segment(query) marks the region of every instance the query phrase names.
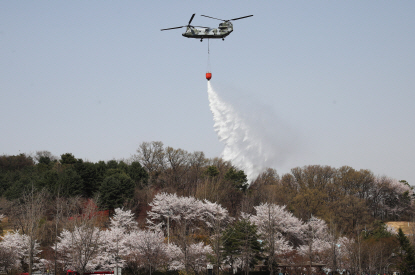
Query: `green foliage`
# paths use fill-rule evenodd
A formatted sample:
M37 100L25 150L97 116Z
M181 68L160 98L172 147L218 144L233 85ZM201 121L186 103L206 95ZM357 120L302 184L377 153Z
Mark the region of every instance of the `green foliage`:
M7 190L4 194L5 196L8 200L12 200L19 199L22 195L24 191L26 184L24 181L18 180L19 181L14 181L12 185Z
M412 188L406 180L401 180L398 182L400 182L410 187L411 187L412 190L413 188L413 186Z
M132 162L130 166L128 166L127 173L134 182L135 182L136 186L145 187L148 183L149 176L145 169L143 168L139 162Z
M93 197L96 192L98 191L99 185L100 180L102 180L97 171L96 165L90 162L78 162L74 164L74 168L76 172L80 177L82 181L82 196L89 198L89 197Z
M37 183L39 176L36 172L35 166L26 166L19 170L8 171L4 175L3 181L1 185L3 185L8 189L4 193L5 197L9 200L17 199L20 198L24 191L29 185Z
M60 163L63 165L68 164L68 165L73 164L74 164L78 161L77 160L74 156L74 155L70 153L66 153L61 155Z
M213 178L217 176L220 173L217 167L212 165L210 166L208 166L205 172L205 174L209 177Z
M247 220L243 219L236 222L232 225L228 227L225 231L223 235L224 255L229 257L229 264L233 266L233 257L238 256L242 257L245 263L249 263L249 267L253 267L261 258L260 254L262 249L262 244L259 240L259 236L257 232L257 227L253 224Z
M125 173L113 173L113 174L105 178L99 190L101 195L101 206L105 209L114 209L121 206L129 199L133 198L135 184L133 180ZM116 171L115 169L111 171Z
M126 173L127 173L128 167L128 166L124 161L120 161L118 164L117 168L121 170Z
M246 191L248 187L248 182L246 174L245 175L244 171L235 169L236 168L231 167L227 172L225 175L225 180L228 180L232 182L236 188L242 190L242 191Z
M27 156L24 154L20 154L16 156L5 156L7 155L0 156L0 171L14 171L23 169L26 167L30 166L34 166L34 162L32 158L33 157Z
M370 230L364 235L366 239L373 238L373 239L378 240L384 238L388 238L392 236L392 234L386 230L386 226L387 227L385 223L381 221L375 221L372 226L374 227Z
M83 181L82 179L73 167L68 167L70 168L65 169L63 173L60 176L57 182L57 187L59 187L61 191L62 196L67 197L78 196L82 196L83 194Z
M46 188L49 192L53 194L56 190L58 179L59 181L59 176L56 170L47 170L40 174L40 177L36 185L39 188Z
M297 217L304 220L314 215L342 226L345 234L350 234L359 226L367 226L370 233L367 237L376 239L384 238L388 235L383 226L370 224L377 219L382 220L411 219L415 208L413 204L414 198L411 191L398 193L393 187L395 182L388 179L382 179L382 189L377 190L379 182L370 170L356 170L347 166L336 169L328 166L315 165L292 169L291 173L279 177L276 171L267 171L259 175L255 183L248 187L247 177L243 171L233 167L231 163L218 158L209 160L202 154L191 154L168 147L168 151L163 151L162 144L154 143L154 147L148 147L144 158L143 147L141 157L136 157L143 165L136 161L131 163L115 160L94 162L89 162L78 159L71 153L62 154L59 161L47 151L38 152L34 158L24 154L13 156L0 156L0 196L10 200L19 198L23 192L32 183L36 189L46 188L53 198L58 192L64 197L79 196L89 199L99 192L110 199L104 204L112 207L123 204L135 195L134 201L138 202L135 211L142 211L144 205L150 202L154 193L161 191L176 192L183 195L189 195L217 202L229 210L230 216L237 216L243 208L249 212L251 206L265 201L285 205ZM410 185L405 181L401 181L405 187Z
M0 156L0 194L9 200L18 199L27 187L33 183L35 187L41 189L45 188L53 197L58 193L64 197L80 196L86 198L92 198L96 193L100 192L110 199L105 205L113 207L122 205L126 199L133 197L135 187L144 187L148 182L148 174L138 161L128 164L122 161L111 160L106 163L103 160L96 163L89 162L85 162L81 159L76 159L72 153L66 153L61 155L59 162L46 155L38 156L36 166L33 159L23 154L16 156Z
M110 169L117 169L118 167L118 162L115 160L111 160L107 162L107 168Z
M53 161L49 158L51 157L45 156L41 156L39 159L39 164L43 164L48 165Z
M398 254L399 258L400 256L400 261L398 265L399 270L400 270L402 275L411 275L415 274L415 253L414 248L407 237L406 236L403 232L401 228L399 228L398 235L397 237L400 245L401 250Z

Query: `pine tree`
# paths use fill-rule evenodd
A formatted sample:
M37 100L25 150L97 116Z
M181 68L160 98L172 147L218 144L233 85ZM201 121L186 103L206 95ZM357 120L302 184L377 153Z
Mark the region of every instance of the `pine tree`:
M414 275L415 273L415 253L414 248L411 244L409 240L403 232L401 228L399 228L398 236L397 237L400 244L400 250L398 254L400 258L400 263L399 261L398 267L400 270L402 275Z
M228 262L233 270L236 258L239 258L243 269L245 274L249 274L249 269L255 265L261 258L260 253L262 250L262 245L259 240L259 236L257 232L257 227L248 220L242 219L231 226L226 230L223 236L224 240L224 253L228 258Z

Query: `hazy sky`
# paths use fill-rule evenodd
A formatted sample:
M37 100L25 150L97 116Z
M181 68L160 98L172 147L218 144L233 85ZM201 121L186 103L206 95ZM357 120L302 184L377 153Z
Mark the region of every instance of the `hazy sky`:
M254 14L251 18L234 21L234 32L224 40L210 41L212 78L211 85L231 105L239 106L246 116L268 118L265 132L275 134L275 142L283 141L291 148L275 168L281 175L293 167L316 164L337 167L348 165L356 169L369 169L376 175L385 175L415 185L415 16L415 1L105 1L41 1L0 1L0 153L11 155L47 150L58 156L69 151L78 158L93 161L129 158L143 141L162 141L165 145L190 151L204 151L207 157L220 156L224 147L214 130L212 115L209 106L205 76L207 65L207 42L182 37L183 28L164 32L159 29L186 25L192 14L197 13L191 24L216 27L220 21L202 17L201 13L224 20Z

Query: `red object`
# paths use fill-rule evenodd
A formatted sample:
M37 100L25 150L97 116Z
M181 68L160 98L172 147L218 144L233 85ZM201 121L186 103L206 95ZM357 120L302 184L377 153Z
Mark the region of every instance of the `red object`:
M209 81L212 77L212 73L208 72L206 74L206 79Z

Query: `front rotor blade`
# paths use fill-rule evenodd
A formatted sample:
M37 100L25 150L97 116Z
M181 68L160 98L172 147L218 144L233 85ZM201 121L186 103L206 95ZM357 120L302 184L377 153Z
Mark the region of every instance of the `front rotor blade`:
M176 27L164 29L161 29L161 31L168 30L176 29L186 27L188 26L179 26L181 27Z
M241 19L253 16L254 15L249 15L247 16L241 17L233 19L232 19L228 20L231 21L232 20L232 21Z
M214 19L223 21L227 21L225 20L224 20L212 17L204 15L200 15L202 16Z
M190 25L195 15L196 14L193 14L188 24L189 25Z

